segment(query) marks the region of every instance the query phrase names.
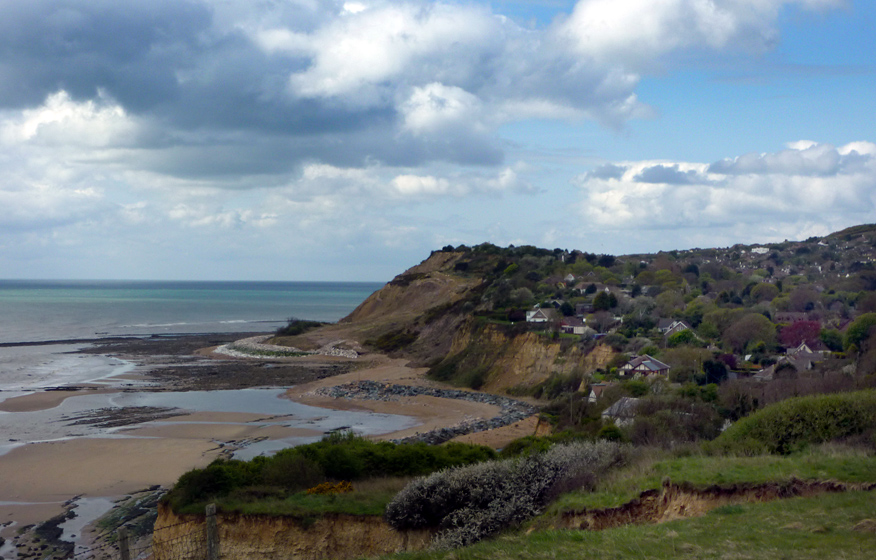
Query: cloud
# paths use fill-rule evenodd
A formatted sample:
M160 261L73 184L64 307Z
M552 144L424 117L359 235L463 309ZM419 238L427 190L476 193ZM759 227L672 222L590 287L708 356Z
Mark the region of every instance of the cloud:
M753 0L720 2L707 0L581 0L576 5L569 17L558 25L558 31L570 40L581 55L601 64L618 64L630 70L644 71L657 60L676 51L699 48L719 51L727 49L761 52L772 47L779 37L774 26L783 7L798 5L806 9L818 11L840 7L845 3L841 0Z
M782 7L792 5L815 10L837 7L834 0L747 0L743 2L715 2L704 0L580 0L570 14L540 28L524 27L486 5L421 0L334 2L309 1L256 3L245 0L132 0L123 4L109 0L38 0L0 4L0 111L33 111L60 96L67 102L117 108L119 117L137 123L137 134L103 136L104 143L130 146L128 166L176 177L196 177L240 183L233 176L293 174L312 161L343 167L381 165L405 167L441 162L502 167L505 155L497 133L501 125L526 119L592 119L614 128L654 113L635 91L654 61L672 53L696 48L724 52L768 49L776 35L774 27ZM72 142L81 141L68 121L64 132Z
M688 185L708 182L708 180L697 171L690 169L686 171L682 171L678 165L659 164L642 169L634 178L634 181L645 183L659 183L679 185Z
M771 230L778 227L784 231L801 223L844 224L872 221L876 212L876 143L856 142L837 147L831 145L806 142L790 144L797 147L773 153L742 156L709 164L684 162L626 162L604 165L593 172L581 175L575 182L583 191L582 215L594 224L612 231L667 229L690 231L706 228L731 228L746 239L772 235Z

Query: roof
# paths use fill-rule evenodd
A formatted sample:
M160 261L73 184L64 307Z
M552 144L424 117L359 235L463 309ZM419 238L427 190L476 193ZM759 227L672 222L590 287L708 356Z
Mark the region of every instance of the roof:
M646 354L632 359L628 363L631 369L646 369L650 371L656 371L667 370L670 366Z
M602 416L614 418L633 418L640 399L628 397L622 397L603 412L602 411Z

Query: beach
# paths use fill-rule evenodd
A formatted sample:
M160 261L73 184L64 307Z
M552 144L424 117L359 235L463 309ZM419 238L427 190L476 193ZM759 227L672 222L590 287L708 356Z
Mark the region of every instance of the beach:
M315 441L331 430L349 429L366 436L382 439L399 439L502 414L499 405L422 395L376 399L328 397L324 390L341 385L375 381L387 386L436 387L425 378L425 368L411 368L405 361L367 353L354 359L334 356L305 356L293 358L230 358L214 349L244 335L228 334L110 340L100 344L73 348L64 345L61 363L93 360L89 375L71 376L66 381L56 372L45 379L53 383L49 390L33 387L1 392L0 423L8 436L0 449L0 536L9 539L22 527L65 512L72 500L121 497L155 486L170 487L184 471L204 466L218 457L248 458L297 444ZM536 432L534 416L498 429L462 436L456 439L499 447L516 438Z

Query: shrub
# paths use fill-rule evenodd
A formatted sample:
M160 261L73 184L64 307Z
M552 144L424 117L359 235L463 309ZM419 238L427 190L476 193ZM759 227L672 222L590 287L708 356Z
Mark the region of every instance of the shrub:
M392 352L408 346L417 340L418 333L402 329L389 332L382 335L375 339L369 339L365 341L366 345L372 346L381 351L386 352Z
M353 492L354 490L352 483L348 481L341 481L336 483L324 482L314 487L310 488L305 493L311 495L315 494L324 495L347 493Z
M283 450L271 457L258 457L250 461L215 461L204 469L196 469L183 475L166 497L166 501L178 512L190 506L231 495L246 496L277 491L281 494L290 492L295 493L317 485L327 478L336 480L358 480L377 477L424 475L440 469L464 465L496 458L496 452L487 447L453 442L439 446L430 446L424 443L398 444L387 442L372 442L348 432L329 434L318 442Z
M627 448L612 442L559 444L544 452L522 458L491 462L442 471L414 481L401 491L387 506L385 516L388 523L397 529L437 527L441 530L433 540L433 547L445 549L468 545L496 533L510 525L518 524L540 513L544 507L560 493L584 486L592 486L597 476L612 467L623 463L626 459Z
M265 485L282 487L294 492L313 486L325 480L325 474L319 464L313 460L296 453L283 453L278 455L267 461L262 469L262 478Z
M811 444L820 443L870 432L876 429L876 389L856 392L809 396L788 399L762 409L740 420L729 428L708 447L711 451L722 453L746 453L764 451L772 453L787 454Z
M294 336L299 335L324 325L324 323L306 320L301 320L294 318L290 318L286 326L276 330L276 336Z

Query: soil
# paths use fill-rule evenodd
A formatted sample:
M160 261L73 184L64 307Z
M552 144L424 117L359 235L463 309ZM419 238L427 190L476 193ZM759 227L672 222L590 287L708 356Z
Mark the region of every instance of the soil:
M872 491L876 488L876 484L847 484L834 481L824 481L791 479L790 481L758 484L740 484L725 486L716 485L704 488L698 488L687 483L676 484L666 480L661 489L644 491L638 498L618 507L599 509L562 512L558 528L590 530L602 530L632 524L661 523L674 520L701 516L718 507L734 504L762 502L795 497L809 497L821 494L860 490Z

